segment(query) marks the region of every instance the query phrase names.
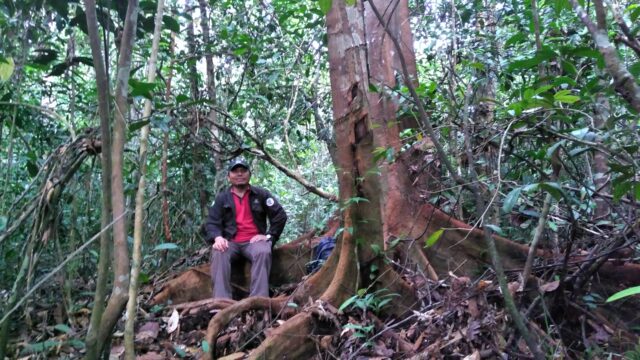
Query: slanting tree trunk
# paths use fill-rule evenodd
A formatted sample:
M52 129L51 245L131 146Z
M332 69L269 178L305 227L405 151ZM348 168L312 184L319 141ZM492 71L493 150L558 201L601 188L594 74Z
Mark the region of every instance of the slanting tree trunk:
M100 344L105 344L107 339L110 335L128 300L128 294L130 270L130 264L127 238L126 213L123 174L124 146L126 142L126 117L129 113L128 98L128 83L131 66L131 61L135 39L139 6L138 0L129 0L125 20L124 30L122 36L117 69L115 95L115 106L112 151L112 191L114 228L113 232L114 252L113 263L114 279L112 292L103 316L98 340Z
M111 222L112 208L111 185L112 164L111 159L110 100L110 87L103 56L100 37L98 31L98 25L95 0L85 0L87 25L95 72L98 98L98 111L99 115L102 147L101 159L102 173L101 227L104 229ZM98 264L94 304L89 327L85 341L87 349L86 359L97 359L100 353L101 345L98 340L99 331L104 310L110 258L110 244L112 231L103 231L100 237L100 254Z
M586 27L599 51L603 56L607 71L612 78L614 87L620 96L625 99L636 112L640 112L640 87L635 78L629 71L626 66L619 57L615 45L610 42L607 32L594 24L585 10L577 0L569 0L576 14Z
M92 51L96 73L103 145L103 205L102 222L105 223L105 217L111 215L115 222L113 231L114 249L113 267L114 279L112 293L105 309L104 302L106 283L106 272L108 268L109 243L101 238L101 249L97 287L91 324L87 337L87 359L97 359L103 348L127 302L129 282L129 259L125 215L125 204L123 180L123 152L126 139L126 122L125 117L128 112L128 82L136 30L139 5L137 0L129 0L121 42L116 81L114 131L113 141L111 141L109 126L109 89L107 76L102 59L96 13L96 3L92 0L86 0L85 4ZM105 162L104 158L110 158L109 163ZM107 188L105 182L111 184Z
M145 190L146 184L145 179L147 166L146 162L147 156L147 147L150 128L149 123L141 129L139 151L139 168L140 174L135 201L134 236L133 251L131 273L131 281L129 285L129 297L127 305L127 312L128 316L126 320L124 337L125 343L125 358L128 360L135 360L136 356L134 342L134 329L137 312L137 303L138 281L141 266L142 256L141 251L144 225L144 212ZM154 32L150 57L148 62L147 77L147 82L154 83L156 76L156 65L161 34L164 5L164 0L158 0L155 21ZM146 99L142 117L146 119L151 116L152 108L152 104L150 99Z

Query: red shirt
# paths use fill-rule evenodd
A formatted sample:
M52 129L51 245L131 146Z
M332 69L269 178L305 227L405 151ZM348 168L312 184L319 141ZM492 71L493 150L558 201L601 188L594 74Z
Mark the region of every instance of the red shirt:
M237 232L233 241L236 242L247 242L254 236L259 234L259 231L254 222L249 202L249 192L247 191L242 198L241 198L233 192L233 198L236 211L236 216Z

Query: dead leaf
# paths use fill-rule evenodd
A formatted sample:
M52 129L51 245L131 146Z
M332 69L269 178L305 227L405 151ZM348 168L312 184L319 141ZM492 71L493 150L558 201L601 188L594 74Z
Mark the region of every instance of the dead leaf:
M237 360L242 359L244 358L246 354L242 352L238 352L220 358L217 360Z
M520 283L517 281L512 282L508 283L508 289L512 296L515 296L516 292L521 291L520 288Z
M425 332L421 333L417 340L414 342L413 347L413 351L417 351L420 347L421 346L423 341L425 337Z
M137 332L135 337L135 341L142 343L151 342L157 338L160 328L160 324L156 322L147 322Z
M120 345L122 346L116 346L111 348L109 356L109 360L118 360L124 358L125 349L124 346Z
M471 316L471 317L475 319L476 317L477 319L480 314L476 298L470 298L468 301L467 308L468 312Z
M380 342L375 344L373 349L374 353L377 356L381 356L383 360L384 359L389 358L394 354L394 351L388 348L384 345L385 344Z
M477 285L476 288L476 290L480 291L485 289L487 287L491 285L492 285L492 281L484 280L480 280Z
M136 360L162 360L166 359L166 356L162 354L155 352L149 352L147 353L146 353L136 357Z
M179 314L176 309L174 309L171 316L168 321L167 326L167 332L170 333L174 332L178 327L179 325L180 318Z
M596 332L589 337L601 344L609 342L610 336L609 334L602 325L595 322L589 319L587 319L588 324L595 330L595 331Z
M475 340L478 335L481 331L481 325L479 321L475 320L470 322L465 332L468 341L472 341Z
M324 336L321 338L320 345L321 349L326 350L332 349L331 348L333 337L331 336Z
M468 355L467 356L462 359L464 360L481 360L481 356L479 351L477 350L475 350L472 354Z
M540 286L540 290L543 292L552 292L556 290L559 286L560 283L559 280L557 280L555 281L546 283Z

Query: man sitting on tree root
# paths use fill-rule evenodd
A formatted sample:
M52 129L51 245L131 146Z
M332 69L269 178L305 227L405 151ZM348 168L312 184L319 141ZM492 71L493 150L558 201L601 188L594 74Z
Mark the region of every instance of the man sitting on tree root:
M285 226L287 219L286 212L273 196L266 189L250 185L251 172L248 164L243 158L238 158L231 161L228 168L228 179L231 185L228 189L221 191L217 196L213 205L210 209L206 223L207 241L212 244L211 267L211 275L213 286L213 297L231 299L232 295L230 278L231 274L231 261L240 256L247 258L251 263L251 275L250 296L269 296L269 287L268 282L271 266L271 252L273 245L279 238ZM267 230L267 218L270 223Z

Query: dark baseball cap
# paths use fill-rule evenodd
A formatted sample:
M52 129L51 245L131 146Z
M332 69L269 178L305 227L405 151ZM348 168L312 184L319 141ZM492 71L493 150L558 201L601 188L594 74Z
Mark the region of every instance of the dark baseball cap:
M250 168L247 161L244 158L240 157L238 158L236 158L230 161L228 167L228 171L231 171L235 169L236 167L241 166L247 169L248 170L250 170Z

